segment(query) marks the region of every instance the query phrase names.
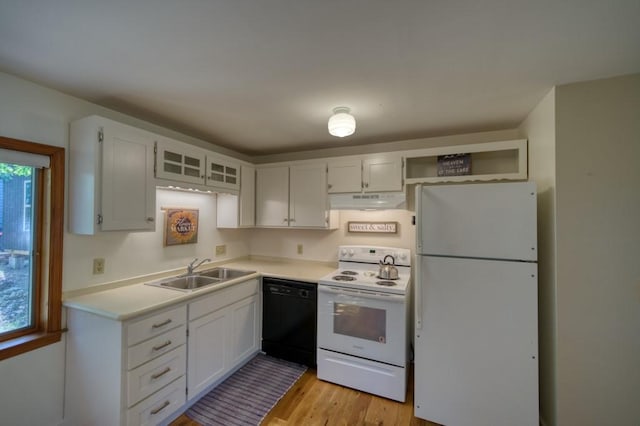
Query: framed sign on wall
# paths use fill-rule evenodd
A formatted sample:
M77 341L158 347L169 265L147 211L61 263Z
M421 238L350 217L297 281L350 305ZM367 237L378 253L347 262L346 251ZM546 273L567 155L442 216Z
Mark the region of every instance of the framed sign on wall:
M198 231L198 217L199 211L195 209L167 208L162 208L165 212L164 241L164 246L187 244L197 243Z
M371 222L349 221L347 227L348 232L353 233L398 233L398 222Z

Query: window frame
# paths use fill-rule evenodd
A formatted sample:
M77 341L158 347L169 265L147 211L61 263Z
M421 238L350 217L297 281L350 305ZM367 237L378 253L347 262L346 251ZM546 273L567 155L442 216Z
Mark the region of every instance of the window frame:
M10 138L0 136L0 148L16 151L44 155L50 158L50 192L47 197L48 202L45 206L45 173L38 172L32 179L38 179L36 199L32 199L32 207L35 201L36 210L32 210L36 221L34 229L33 262L39 266L34 268L34 278L33 323L32 327L5 334L0 342L0 361L23 353L61 341L62 305L62 263L64 208L65 155L65 148ZM48 263L44 265L43 256L44 242L48 239ZM48 206L49 222L48 230L44 230L44 212ZM48 269L48 282L43 282L43 270ZM43 303L43 298L46 294L46 304Z
M23 208L23 231L31 231L31 225L30 221L27 221L27 218L30 218L32 214L33 200L33 176L32 179L26 180L23 183L23 201L24 199ZM30 195L29 203L27 205L27 193L31 194ZM31 211L28 215L27 213L28 208ZM39 200L39 194L38 192L37 197ZM27 191L27 186L29 187L29 191ZM36 188L40 191L42 189Z

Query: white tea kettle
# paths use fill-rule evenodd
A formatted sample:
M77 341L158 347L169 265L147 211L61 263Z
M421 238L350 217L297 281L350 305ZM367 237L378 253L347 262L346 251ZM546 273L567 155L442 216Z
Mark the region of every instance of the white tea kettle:
M379 278L389 280L394 280L398 279L398 270L395 266L395 258L391 255L386 255L382 261L380 261L380 266L378 276ZM391 258L391 263L387 263L387 258Z

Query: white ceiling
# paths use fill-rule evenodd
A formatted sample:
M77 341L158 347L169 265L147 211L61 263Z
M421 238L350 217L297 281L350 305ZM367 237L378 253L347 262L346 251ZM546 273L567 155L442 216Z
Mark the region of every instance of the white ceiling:
M0 0L0 69L90 101L249 155L257 155L508 128L514 128L554 85L640 72L640 0L453 0L186 0L182 1L152 0ZM328 135L325 123L335 106L350 106L357 120L356 134L343 140Z

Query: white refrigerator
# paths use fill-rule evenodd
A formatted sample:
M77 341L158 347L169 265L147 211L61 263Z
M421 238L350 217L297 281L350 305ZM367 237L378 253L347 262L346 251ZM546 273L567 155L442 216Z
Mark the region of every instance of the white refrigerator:
M416 186L415 320L415 416L448 426L538 426L537 249L536 187L530 182L431 186Z

